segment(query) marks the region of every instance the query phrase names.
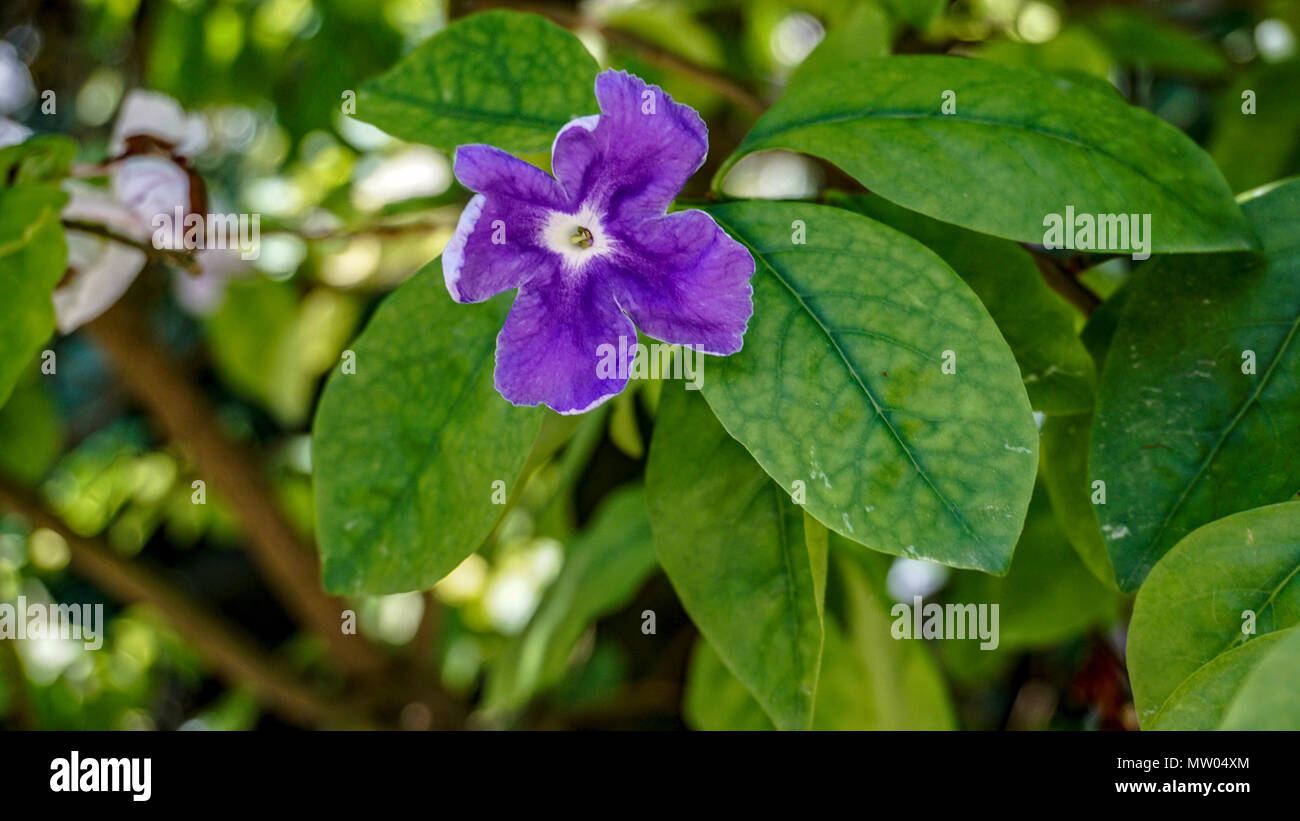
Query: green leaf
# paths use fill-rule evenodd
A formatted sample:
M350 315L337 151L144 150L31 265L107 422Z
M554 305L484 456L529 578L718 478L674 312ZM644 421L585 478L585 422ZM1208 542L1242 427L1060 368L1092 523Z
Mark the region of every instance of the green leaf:
M1265 634L1216 657L1202 666L1178 686L1152 718L1142 722L1145 730L1212 730L1221 727L1224 716L1246 677L1258 662L1284 637L1297 631L1296 627Z
M1300 393L1300 307L1300 245L1295 242L1295 227L1300 218L1300 182L1297 178L1247 199L1243 207L1264 244L1264 255L1232 254L1159 260L1136 273L1100 380L1089 461L1091 480L1106 482L1107 502L1096 509L1121 589L1134 590L1160 556L1193 528L1231 513L1290 498L1300 485Z
M1051 416L1045 420L1041 432L1043 463L1040 469L1055 515L1071 543L1091 572L1109 588L1118 589L1114 570L1109 557L1094 505L1094 491L1088 480L1087 462L1093 415L1091 410L1085 413ZM1128 291L1121 288L1094 311L1081 334L1081 340L1095 362L1103 364Z
M1164 73L1197 77L1215 76L1226 72L1228 62L1217 47L1170 23L1138 9L1110 7L1101 10L1087 19L1084 24L1097 35L1115 58L1126 65L1137 66Z
M66 270L67 249L59 214L68 197L52 184L20 183L0 189L0 291L4 296L0 300L0 406L8 399L20 375L53 332L55 319L51 294Z
M1007 569L1032 491L1038 438L1019 372L1006 342L974 294L941 259L905 235L848 211L809 204L748 202L709 207L708 212L755 255L754 312L741 353L708 362L702 383L705 396L727 430L748 448L763 468L816 518L837 533L879 551L1000 573ZM956 373L944 373L944 361L954 362Z
M1268 183L1297 170L1297 161L1300 157L1300 96L1293 93L1300 84L1300 56L1276 63L1256 62L1236 81L1225 85L1215 105L1212 119L1213 131L1208 148L1213 159L1235 191L1245 191Z
M942 677L922 642L896 641L891 637L887 603L878 583L856 560L836 552L834 563L845 603L844 626L837 618L826 618L825 641L812 730L951 730L956 723ZM772 724L747 689L733 676L707 641L698 641L688 668L684 707L685 718L694 728L705 730L771 730Z
M315 417L313 443L316 508L325 584L332 592L378 594L429 588L478 548L493 528L504 506L493 504L494 482L501 481L507 494L513 490L543 416L536 408L514 408L496 392L492 381L496 337L510 305L508 294L478 305L456 305L445 292L440 261L436 259L387 298L353 346L355 374L336 371L328 382Z
M990 40L979 47L977 54L982 59L1013 66L1025 66L1059 73L1082 83L1093 81L1111 94L1117 93L1107 79L1114 65L1111 56L1096 38L1081 26L1069 26L1047 42L1034 43L1005 39Z
M1003 579L973 572L958 572L946 588L945 597L950 602L999 604L999 646L1007 649L1050 646L1081 634L1092 626L1112 622L1118 614L1118 596L1096 579L1072 548L1056 520L1041 481L1036 488L1010 570ZM946 647L960 642L943 642Z
M1248 673L1232 702L1222 723L1222 730L1300 730L1300 692L1295 684L1300 680L1300 629L1291 629L1260 659Z
M20 381L7 402L0 410L0 474L12 477L26 485L34 485L46 475L56 460L62 448L64 438L58 411L40 378L36 377Z
M1232 515L1197 529L1166 554L1152 570L1137 596L1129 632L1127 660L1138 717L1143 726L1159 722L1158 715L1181 684L1224 654L1300 622L1300 502L1287 502ZM1252 635L1242 630L1254 626Z
M715 176L715 188L738 159L757 150L786 149L816 155L834 163L872 191L907 208L984 233L1027 242L1043 243L1045 218L1073 206L1076 214L1150 214L1152 250L1183 252L1253 248L1253 236L1220 173L1190 138L1151 114L1126 104L1114 93L1031 69L997 65L986 61L936 56L904 56L860 60L793 86L760 120ZM943 114L944 92L955 92L955 114Z
M408 54L388 73L362 86L356 116L402 139L428 144L449 152L461 144L488 143L514 153L548 151L557 132L572 119L596 111L593 87L598 65L576 37L540 16L503 10L480 13L456 21Z
M865 56L886 56L890 50L890 24L887 16L881 8L873 3L862 3L849 14L839 25L832 27L813 51L792 71L786 84L797 84L842 65L850 64Z
M1074 331L1078 316L1065 301L1047 286L1028 252L1015 243L961 229L902 208L874 195L847 195L832 192L828 203L855 211L910 235L944 259L975 292L998 326L1017 359L1032 408L1050 415L1091 409L1096 378L1093 360Z
M657 566L644 493L638 486L617 491L603 502L589 527L566 548L563 568L554 583L548 588L524 632L510 641L492 672L484 705L490 709L507 709L521 706L535 693L560 682L581 636L597 618L624 607Z
M781 729L807 729L812 718L823 644L823 624L814 569L826 559L811 556L808 544L817 534L805 532L803 512L772 482L714 418L707 404L695 394L668 384L661 397L646 475L652 530L658 559L693 622Z
M77 143L70 138L60 135L37 135L29 138L23 142L0 149L0 180L7 181L8 185L35 183L58 183L67 176L77 151Z

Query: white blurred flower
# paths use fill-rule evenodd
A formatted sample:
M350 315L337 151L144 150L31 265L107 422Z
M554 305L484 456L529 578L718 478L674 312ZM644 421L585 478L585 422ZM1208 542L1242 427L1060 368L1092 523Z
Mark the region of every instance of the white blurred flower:
M823 182L823 176L820 168L814 161L797 153L781 150L766 150L747 155L732 168L723 181L722 190L726 195L737 198L775 200L792 199L807 199L815 196L820 192Z
M930 562L901 557L894 560L887 574L886 587L892 599L901 602L910 602L916 596L926 597L935 593L943 587L950 575L947 567Z
M162 93L136 89L127 94L118 113L109 147L110 155L116 156L125 151L127 140L134 136L147 135L173 146L174 153L186 157L191 157L203 150L207 143L208 135L201 115L188 115L177 101Z
M390 157L384 159L367 174L354 184L353 199L358 208L365 210L376 210L387 204L413 198L440 194L451 185L451 168L446 157L435 150L421 146L411 146Z
M31 130L22 125L0 115L0 148L15 145L20 143L27 139L32 134Z
M201 270L198 276L182 271L173 271L173 293L182 309L193 316L208 316L221 306L227 286L231 279L248 275L252 270L241 258L239 252L231 249L203 249L196 252L195 256Z
M139 154L112 162L110 191L71 181L66 187L72 197L62 216L66 219L104 225L128 237L144 242L153 241L155 216L166 215L171 226L180 207L182 215L191 213L191 182L189 172L178 163L158 154ZM58 330L65 335L100 315L123 295L147 262L145 252L112 240L72 229L67 232L71 276L53 293ZM126 150L128 139L145 134L172 146L173 154L188 157L201 150L208 140L202 117L188 114L171 98L156 92L136 90L126 95L113 130L110 152L115 157ZM220 304L227 280L250 271L236 252L204 249L194 254L202 272L197 276L179 272L174 277L175 295L182 308L198 316L213 312ZM171 247L170 240L160 247Z
M0 113L8 113L16 110L24 105L35 96L35 90L31 75L25 63L21 60L12 44L0 40Z
M188 172L167 158L146 155L130 157L115 164L112 174L112 189L115 197L137 217L144 226L153 228L155 215L165 215L174 221L176 207L180 207L182 214L190 212L190 182Z
M53 293L57 327L61 333L67 334L100 315L122 295L144 267L146 255L140 250L118 242L72 229L67 234L69 276ZM62 213L64 219L104 225L126 236L142 241L148 238L147 228L136 215L106 191L83 183L71 182L64 186L72 197Z

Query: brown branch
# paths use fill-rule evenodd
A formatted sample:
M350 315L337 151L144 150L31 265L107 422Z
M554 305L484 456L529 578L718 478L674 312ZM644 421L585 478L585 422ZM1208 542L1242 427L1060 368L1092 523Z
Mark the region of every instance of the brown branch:
M10 692L10 719L14 728L21 730L34 730L38 727L27 692L27 685L21 660L16 649L16 642L9 640L0 640L0 668L4 668L9 678L8 688Z
M266 705L285 718L304 726L344 726L356 728L367 724L345 707L327 700L295 678L281 673L275 663L250 639L219 618L206 611L151 570L120 557L101 542L74 534L30 491L0 483L0 504L18 513L34 525L58 532L69 546L71 569L122 601L144 603L156 609L218 675L233 685L249 688Z
M102 224L79 220L65 219L61 221L65 228L105 239L137 249L151 259L160 261L196 275L202 272L197 260L190 251L182 249L164 249L156 248L150 243L138 240Z
M116 368L123 382L154 416L166 434L189 452L199 471L231 507L246 531L250 555L272 588L299 622L327 641L336 660L348 671L368 676L380 672L386 664L384 657L360 635L348 636L341 631L341 614L347 604L321 590L319 564L315 553L304 544L277 506L273 489L260 470L255 456L224 435L206 398L190 384L169 357L156 348L130 292L86 328Z
M1090 316L1103 300L1095 293L1075 277L1068 273L1052 258L1032 248L1028 249L1041 275L1048 285L1074 307L1086 316Z
M499 7L534 13L547 17L557 24L569 29L590 28L599 32L606 40L636 53L639 57L655 67L683 75L727 98L740 108L755 116L761 114L767 106L759 96L728 75L663 49L637 36L609 25L598 20L566 9L556 8L533 2L508 0L488 0L479 5L484 8Z

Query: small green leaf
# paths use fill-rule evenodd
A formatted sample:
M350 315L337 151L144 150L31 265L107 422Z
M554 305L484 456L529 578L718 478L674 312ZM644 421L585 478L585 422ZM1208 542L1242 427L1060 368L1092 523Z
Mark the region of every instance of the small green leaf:
M1000 573L1006 570L1031 495L1037 460L1037 434L1016 362L989 315L973 293L941 259L905 235L846 210L808 204L747 202L710 207L708 212L755 255L754 312L742 352L706 363L703 394L729 432L747 447L764 469L813 516L837 533L879 551Z
M878 582L855 558L836 552L834 565L843 596L844 622L828 616L825 623L825 643L812 730L948 730L956 724L942 677L923 643L892 639L887 602ZM747 689L733 676L707 641L698 641L688 669L684 708L686 719L694 728L705 730L771 730L772 724Z
M1093 416L1090 408L1088 412L1047 417L1041 431L1042 464L1040 470L1057 519L1071 543L1091 572L1109 588L1119 589L1094 506L1106 499L1088 481L1087 463ZM1081 334L1081 340L1096 363L1104 363L1128 290L1120 289L1094 311Z
M1249 672L1282 638L1298 631L1296 627L1264 634L1216 657L1202 666L1178 686L1153 717L1142 722L1145 730L1213 730L1221 726L1225 714Z
M1300 502L1287 502L1232 515L1197 529L1166 554L1152 570L1138 593L1129 630L1127 661L1138 717L1143 726L1160 723L1159 715L1179 686L1196 674L1212 679L1219 676L1198 672L1223 655L1300 622Z
M657 566L644 493L639 487L615 491L600 507L588 528L566 547L563 567L557 579L547 590L523 633L511 640L494 667L489 682L485 705L488 709L508 709L523 705L533 694L557 683L565 672L574 649L582 635L596 619L625 605Z
M877 196L831 193L828 203L855 211L908 234L944 259L977 294L1015 354L1032 408L1047 414L1071 413L1091 409L1096 378L1093 361L1075 332L1078 314L1044 282L1030 254L1015 243L961 229L904 209Z
M1296 687L1300 678L1300 629L1290 629L1248 672L1228 709L1221 727L1226 730L1279 731L1300 731L1300 690Z
M336 370L328 382L315 417L313 444L317 520L327 590L347 594L382 594L428 588L452 570L487 538L505 506L494 503L494 490L513 491L543 416L536 408L515 408L499 396L492 383L496 338L509 308L509 294L478 305L456 305L445 292L440 260L433 261L387 298L353 346L355 374Z
M803 513L715 420L707 404L695 394L669 384L661 396L646 476L652 530L658 559L692 620L780 729L805 729L812 719L823 645L823 625L816 572L824 568L824 558L810 555L809 542L816 542L815 534L806 532Z
M53 184L21 183L0 188L0 293L4 294L0 301L0 407L7 400L20 375L53 332L55 319L51 294L66 270L67 249L59 214L68 197Z
M356 116L402 139L428 144L449 152L461 144L488 143L519 154L548 150L557 132L572 119L596 112L593 84L599 66L576 37L540 16L503 10L483 12L458 20L411 52L386 74L362 86Z
M1212 118L1213 130L1207 149L1235 192L1246 191L1295 172L1297 151L1300 146L1300 96L1292 93L1300 84L1300 56L1275 63L1253 61L1238 79L1225 84L1215 104Z
M787 84L796 84L845 64L849 64L867 56L883 56L889 54L891 31L888 17L880 7L869 1L860 4L837 25L832 26L818 45L791 73Z
M1290 180L1245 200L1244 208L1263 243L1263 255L1237 254L1162 259L1140 270L1128 286L1126 304L1100 379L1089 461L1090 480L1106 482L1106 503L1096 509L1121 589L1133 591L1162 554L1195 527L1234 512L1290 498L1300 484L1300 351L1300 246L1294 239L1300 216L1300 179Z
M58 135L37 135L29 138L23 142L0 149L0 179L11 185L18 184L57 183L66 178L77 151L77 143L69 137Z
M0 474L14 478L26 485L34 485L42 479L54 464L62 448L64 437L57 408L39 377L33 377L19 382L0 412Z
M1170 23L1138 9L1108 7L1087 18L1084 24L1096 34L1115 58L1126 65L1140 67L1164 73L1197 77L1209 77L1224 73L1228 67L1227 58L1212 44Z
M1043 243L1045 218L1073 206L1075 214L1151 214L1151 249L1170 253L1253 248L1254 239L1224 180L1207 155L1186 135L1149 113L1129 105L1112 92L1035 70L947 56L897 56L860 60L793 85L763 116L715 176L715 188L738 159L757 150L784 149L813 154L834 163L874 192L909 209L977 231L1024 242ZM943 113L946 96L956 108Z

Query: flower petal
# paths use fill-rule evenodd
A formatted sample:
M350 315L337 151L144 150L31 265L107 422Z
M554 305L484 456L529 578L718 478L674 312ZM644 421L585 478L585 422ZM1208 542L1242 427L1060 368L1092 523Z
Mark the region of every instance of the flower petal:
M201 115L189 115L176 100L162 93L137 89L128 93L120 108L111 138L109 150L111 155L117 155L125 151L127 138L139 135L148 135L172 145L175 153L181 156L191 157L203 150L207 143L207 130Z
M186 171L170 159L153 156L134 156L117 163L112 176L112 190L117 199L135 214L142 223L156 229L161 247L171 248L173 244L173 227L178 237L185 232L184 216L191 211L190 180ZM180 225L174 226L178 209L181 216ZM166 217L156 223L155 218L160 216Z
M741 349L747 324L753 310L750 279L756 267L750 251L722 230L709 215L701 211L684 211L640 223L634 230L621 232L616 256L607 262L607 277L619 304L646 334L666 342L695 346L709 354L728 355Z
M529 205L552 210L564 210L567 204L565 193L557 181L544 171L499 149L489 145L475 144L457 147L453 173L463 185L477 193L496 198L505 198Z
M557 182L539 169L491 146L470 145L457 148L454 168L457 178L467 187L477 192L463 211L453 236L444 250L442 261L446 285L451 296L458 302L479 302L528 281L538 270L548 270L552 262L539 244L542 229L551 211L565 207L564 196Z
M555 142L551 165L574 205L587 204L609 215L612 221L634 221L662 215L690 176L702 165L708 148L707 127L692 107L676 103L663 90L625 72L609 70L596 77L595 91L602 112L597 119L581 118L564 127Z
M544 403L561 414L583 413L623 390L637 341L635 325L620 310L605 284L596 277L571 277L554 265L549 276L539 277L521 288L497 341L495 384L501 395L517 406Z

